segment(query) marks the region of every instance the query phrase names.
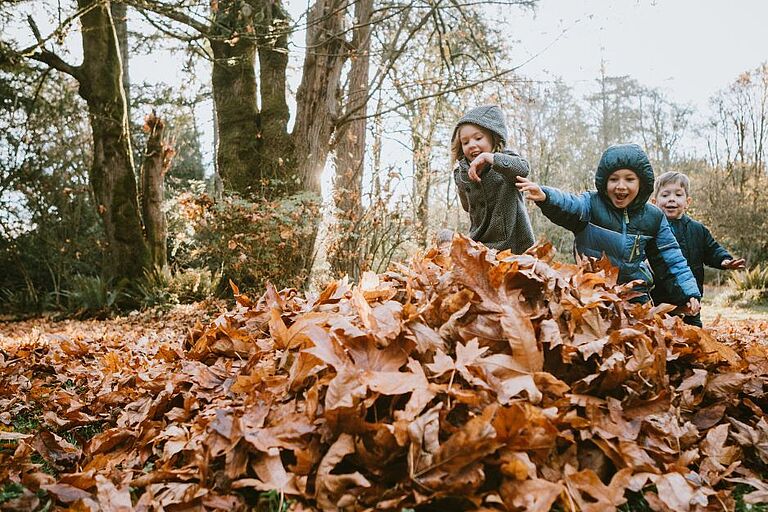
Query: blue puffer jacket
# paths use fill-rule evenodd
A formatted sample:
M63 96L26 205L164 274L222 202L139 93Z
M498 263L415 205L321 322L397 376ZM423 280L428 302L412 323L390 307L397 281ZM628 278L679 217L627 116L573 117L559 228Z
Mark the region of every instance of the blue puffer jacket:
M654 173L646 154L636 143L610 146L603 154L595 175L596 192L588 192L578 195L571 194L552 187L542 187L547 197L543 202L538 203L545 216L555 223L575 233L575 249L579 254L599 258L604 252L619 269L619 282L624 283L639 279L644 283L634 288L645 295L636 300L642 303L650 299L649 292L653 284L653 278L645 258L654 255L652 261L661 267L653 270L674 276L673 284L674 304L684 304L691 297L701 297L696 281L685 259L662 211L655 206L646 203L653 191ZM631 169L638 175L640 182L639 194L626 209L617 209L608 198L606 190L608 177L618 169Z

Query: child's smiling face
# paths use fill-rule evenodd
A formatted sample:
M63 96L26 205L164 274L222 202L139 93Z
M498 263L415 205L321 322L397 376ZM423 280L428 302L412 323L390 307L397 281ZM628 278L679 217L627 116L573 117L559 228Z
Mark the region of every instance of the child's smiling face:
M680 219L685 213L691 203L692 199L687 193L682 184L675 182L670 182L660 188L652 201L655 204L662 210L668 219Z
M467 160L471 162L479 155L484 152L491 152L493 148L493 138L491 132L475 124L468 123L461 125L458 133L458 137L461 143L462 152Z
M616 208L622 209L627 208L638 195L640 187L640 181L635 171L628 169L619 169L610 174L607 181L606 194Z

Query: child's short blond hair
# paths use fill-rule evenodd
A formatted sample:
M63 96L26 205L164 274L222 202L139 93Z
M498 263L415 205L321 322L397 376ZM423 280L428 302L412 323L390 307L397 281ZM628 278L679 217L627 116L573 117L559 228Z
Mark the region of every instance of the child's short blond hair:
M672 183L680 185L684 190L687 196L690 196L690 179L683 173L675 171L668 171L655 178L654 183L654 189L653 196L656 197L662 187Z
M459 135L461 128L464 124L472 124L487 133L490 137L492 141L493 147L492 152L501 152L506 146L506 141L498 134L481 126L470 123L464 123L458 126L455 132L454 137L451 143L451 162L456 162L465 157Z

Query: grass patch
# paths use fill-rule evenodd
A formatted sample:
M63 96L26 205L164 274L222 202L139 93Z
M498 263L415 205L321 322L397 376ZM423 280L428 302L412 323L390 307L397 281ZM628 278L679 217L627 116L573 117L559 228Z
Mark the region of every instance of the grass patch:
M732 495L735 501L735 512L768 512L768 504L763 503L755 505L744 503L743 497L751 492L755 489L748 485L744 484L737 484L732 491Z
M7 482L0 489L0 504L4 503L11 500L22 496L23 492L23 488L20 484Z
M619 511L624 512L651 512L652 510L642 492L627 491L625 495L627 502L618 508Z
M704 297L702 303L701 316L705 325L714 320L719 316L724 320L733 321L741 321L745 320L758 321L768 320L768 305L735 300L736 296L742 293L729 286L725 286L717 287L714 286L706 288Z
M81 447L83 447L87 441L103 431L103 422L99 421L99 422L90 423L85 425L74 427L60 434L65 440L74 445Z
M41 424L39 418L40 414L40 410L36 409L32 409L21 413L14 416L12 422L15 433L16 432L27 434L31 434L37 432Z
M267 492L263 492L259 494L255 509L256 512L287 512L293 501L286 498L284 494L276 490L272 490Z
M38 453L33 453L30 457L30 461L34 464L39 465L41 471L52 476L57 479L59 475L59 471L52 465L43 457Z

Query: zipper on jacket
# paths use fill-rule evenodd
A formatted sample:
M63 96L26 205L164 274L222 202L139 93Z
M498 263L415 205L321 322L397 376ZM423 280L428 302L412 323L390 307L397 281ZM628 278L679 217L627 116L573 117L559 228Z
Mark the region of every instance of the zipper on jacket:
M629 258L630 263L632 261L635 254L635 251L637 248L640 236L641 235L636 235Z
M629 217L626 209L623 210L622 227L622 239L625 240L627 236L627 233L629 221ZM623 255L623 246L622 248L622 257ZM628 261L631 261L631 255Z

